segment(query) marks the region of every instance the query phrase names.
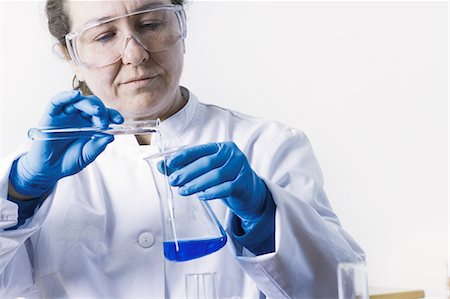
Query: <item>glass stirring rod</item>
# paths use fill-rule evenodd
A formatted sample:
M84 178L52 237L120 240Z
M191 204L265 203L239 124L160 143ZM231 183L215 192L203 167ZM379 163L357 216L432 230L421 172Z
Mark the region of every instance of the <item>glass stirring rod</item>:
M69 139L97 137L105 136L105 134L114 135L122 135L126 134L141 135L152 133L159 132L160 119L155 120L127 121L122 124L111 124L106 128L103 129L96 126L80 127L59 127L31 128L28 132L28 137L32 140L58 140Z

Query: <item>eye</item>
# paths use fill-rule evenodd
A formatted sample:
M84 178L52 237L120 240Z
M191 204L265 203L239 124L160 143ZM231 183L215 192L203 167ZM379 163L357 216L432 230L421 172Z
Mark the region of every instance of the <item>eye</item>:
M148 30L155 30L159 29L162 25L162 23L160 22L143 22L140 26L141 29Z
M106 43L110 41L115 37L116 33L112 32L106 32L108 33L103 33L97 36L94 40L95 42Z

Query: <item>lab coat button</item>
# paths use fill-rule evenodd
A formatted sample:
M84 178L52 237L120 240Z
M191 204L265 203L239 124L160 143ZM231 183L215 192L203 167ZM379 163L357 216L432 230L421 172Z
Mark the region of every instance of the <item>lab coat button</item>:
M144 232L139 235L138 240L139 245L144 248L147 248L152 246L155 240L153 234L149 232Z

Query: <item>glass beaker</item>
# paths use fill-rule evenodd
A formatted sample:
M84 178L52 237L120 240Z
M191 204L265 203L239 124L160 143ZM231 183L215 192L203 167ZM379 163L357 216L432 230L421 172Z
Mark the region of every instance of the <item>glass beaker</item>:
M338 299L369 299L369 294L367 276L366 267L365 263L361 262L356 262L352 263L340 263L338 266Z
M216 272L208 272L206 273L189 273L185 274L186 294L186 299L218 299L219 297L218 293L218 289L216 277Z
M199 200L196 194L188 196L181 196L178 192L178 187L172 187L169 183L167 174L162 174L157 168L157 163L162 160L167 161L168 158L184 148L186 146L166 150L162 149L160 153L153 155L144 158L149 164L160 200L164 240L163 246L166 259L173 261L185 261L201 257L212 253L223 247L227 241L227 237L225 231L212 210L207 201Z

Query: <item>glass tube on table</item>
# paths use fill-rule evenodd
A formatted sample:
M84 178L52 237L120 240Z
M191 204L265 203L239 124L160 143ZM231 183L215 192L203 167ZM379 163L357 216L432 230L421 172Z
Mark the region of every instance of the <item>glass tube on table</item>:
M369 299L370 297L368 287L368 283L366 265L364 262L359 261L357 262L340 263L337 270L338 278L338 299Z
M207 273L189 273L185 274L186 299L219 299L218 290L217 278L215 272L209 272Z

